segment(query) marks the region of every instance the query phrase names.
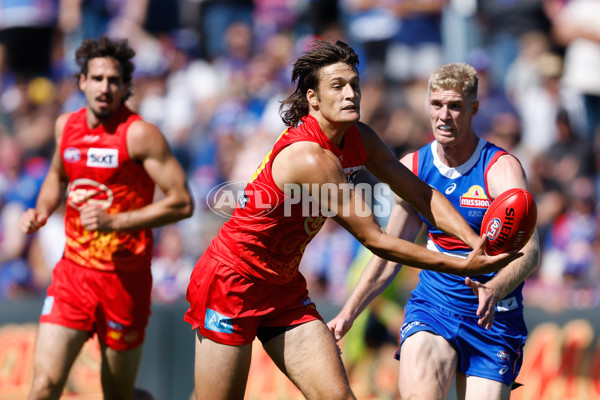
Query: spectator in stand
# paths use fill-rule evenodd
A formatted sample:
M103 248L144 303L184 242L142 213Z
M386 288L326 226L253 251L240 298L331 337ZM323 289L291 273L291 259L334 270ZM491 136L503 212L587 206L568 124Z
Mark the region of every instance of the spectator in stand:
M495 82L503 85L508 68L517 56L519 49L519 42L522 35L528 32L538 31L549 35L551 26L547 13L545 0L477 0L478 6L477 13L484 38L482 45L490 51L491 57L494 61L492 68L492 74Z
M572 0L567 2L562 10L553 21L553 37L560 45L565 46L565 64L562 82L565 86L579 93L583 98L585 106L587 122L586 132L582 132L587 138L600 137L600 72L600 30L598 26L598 17L600 13L600 2L596 0Z
M390 41L398 31L400 24L393 12L388 7L388 3L380 0L340 0L340 8L342 12L342 22L348 37L348 41L354 47L361 58L360 72L363 77L380 76L384 74L385 59Z
M532 192L536 197L538 205L538 226L541 240L544 240L555 221L566 209L572 182L581 176L594 180L596 156L587 139L581 136L571 124L569 115L566 111L560 109L556 118L556 129L558 133L557 141L550 146L546 151L537 156L532 165L536 173L532 175L536 178L532 183Z
M594 247L598 234L598 217L596 211L596 198L594 184L590 178L581 176L572 180L566 193L567 206L563 213L556 218L549 231L544 243L541 266L538 277L545 286L554 290L573 289L595 287L598 283L598 268ZM568 300L570 296L565 294L563 301Z
M482 47L482 41L481 34L477 19L477 0L448 0L447 4L442 11L442 19L441 23L442 33L442 40L445 62L459 62L467 59L468 55L472 50Z
M56 0L23 0L19 1L0 1L0 72L8 73L17 83L25 83L35 76L49 76L51 63L53 32L56 26L57 16L57 7ZM4 66L6 70L2 71Z
M519 39L519 44L517 56L507 69L506 75L503 82L498 82L498 87L503 87L511 101L515 102L527 92L530 88L540 86L542 78L541 78L538 67L539 58L552 50L550 36L542 32L536 31L524 33Z
M558 137L555 143L552 144L543 157L549 161L548 166L546 170L549 177L554 177L562 187L562 191L566 193L570 193L570 187L576 178L584 176L590 178L595 174L595 157L593 149L585 138L571 125L569 113L562 109L557 112L556 122Z
M163 228L158 231L158 244L153 258L151 267L153 280L152 296L153 300L162 303L171 303L179 300L185 298L186 290L195 260L186 256L184 252L184 242L181 232L176 225L171 225Z
M488 135L501 124L503 129L510 128L520 133L520 122L518 113L515 107L506 94L501 82L495 82L491 69L493 62L488 52L484 49L479 48L470 52L468 56L468 63L476 69L479 78L478 93L478 100L487 105L479 110L477 116L473 120L474 131L478 136L483 137Z
M71 56L82 41L89 38L95 39L101 35L107 33L118 26L129 25L141 26L145 23L149 0L125 0L121 1L101 0L88 1L84 0L58 0L58 28L64 36L65 57L64 61L67 71L71 73L77 73L78 67Z
M27 160L19 140L6 133L0 135L0 298L11 298L36 293L43 288L36 274L28 262L28 253L30 240L18 228L19 217L24 210L35 205L35 200L48 167L48 163L46 159L38 157Z
M449 0L403 0L390 3L389 7L398 20L400 25L398 31L393 37L388 47L385 62L385 73L392 81L402 83L417 80L426 81L430 74L442 63L443 57L441 29L441 18L443 9Z
M211 61L225 52L227 48L226 39L223 33L227 31L232 24L239 23L249 26L253 26L253 21L252 16L254 8L253 0L202 0L200 9L201 31L200 36L202 41L201 50L203 57L209 61Z
M567 93L561 88L560 81L562 74L562 59L558 54L546 53L538 58L536 65L537 71L540 77L540 84L531 87L515 100L522 123L522 144L529 160L533 159L549 149L551 145L557 141L558 135L556 121L559 110L568 108Z
M441 17L443 8L448 0L406 0L393 2L382 0L371 1L365 0L345 0L345 6L348 17L348 38L365 54L365 77L374 77L382 75L395 82L402 83L425 79L442 61Z

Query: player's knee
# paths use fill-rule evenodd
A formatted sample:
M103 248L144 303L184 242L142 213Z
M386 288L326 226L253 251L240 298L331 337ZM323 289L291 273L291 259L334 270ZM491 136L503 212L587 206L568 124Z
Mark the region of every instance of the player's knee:
M436 387L422 388L416 389L410 386L412 385L404 385L399 387L400 397L404 400L423 400L442 399L446 398L446 392L442 388Z
M356 397L352 391L349 386L345 388L345 389L339 398L341 400L356 400Z
M348 384L332 385L328 387L325 392L313 396L307 395L306 396L307 399L321 399L325 398L333 400L356 400L356 397Z
M335 396L331 397L339 400L356 400L356 397L350 389L351 388L347 388L347 390L343 391L339 396Z
M32 383L31 391L28 397L28 400L49 399L59 399L63 388L64 382L54 380L47 376L40 376L35 378Z

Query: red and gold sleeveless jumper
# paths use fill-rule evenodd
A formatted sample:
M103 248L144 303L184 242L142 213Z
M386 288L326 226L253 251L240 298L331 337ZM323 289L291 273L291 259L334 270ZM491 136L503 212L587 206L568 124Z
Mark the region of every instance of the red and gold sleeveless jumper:
M152 253L152 229L142 229L118 232L89 232L80 224L79 211L84 204L90 204L103 208L108 213L118 213L140 208L149 204L153 201L155 185L141 164L130 158L127 148L126 135L131 123L142 118L123 105L108 126L102 125L93 129L88 128L86 120L86 109L84 108L72 114L65 125L60 146L60 151L66 173L70 181L66 205L65 226L67 238L64 257L77 265L108 271L130 271L150 268Z
M211 250L241 274L260 279L276 284L285 284L297 274L300 261L306 246L321 228L326 220L324 216L306 217L302 211L302 205L298 203L284 206L285 195L276 185L272 176L272 160L286 147L293 143L301 141L311 141L332 152L339 158L347 177L351 178L363 167L366 160L366 152L357 128L353 125L345 132L343 150L335 145L321 130L316 120L310 115L297 128L286 130L281 136L254 174L245 191L247 200L243 208L238 204L231 219L225 223L216 239L211 243Z
M70 115L63 130L59 149L69 183L65 215L66 246L63 256L54 269L52 281L49 286L39 322L56 324L97 334L99 340L110 348L121 351L135 348L143 342L150 313L152 278L150 268L152 253L152 229L141 229L118 232L106 232L88 231L81 225L79 212L82 206L87 203L102 208L109 214L141 208L153 201L155 184L141 164L131 159L127 150L126 136L130 125L141 118L123 105L108 123L93 129L88 128L85 108Z
M291 203L284 193L274 182L272 174L272 162L283 149L296 142L307 141L318 143L321 147L334 153L340 161L349 182L364 166L367 156L359 131L354 125L346 130L342 148L338 147L323 133L314 117L306 116L298 127L284 131L252 177L245 189L243 200L239 201L230 220L224 224L219 233L196 265L189 285L187 298L191 305L185 317L201 334L219 342L229 344L245 344L253 340L257 327L248 322L249 316L260 316L261 320L255 324L262 326L281 326L308 321L303 319L302 311L289 311L291 302L286 300L292 296L305 306L314 306L307 295L306 283L298 269L306 246L322 227L326 219L323 215L307 216L301 202ZM297 314L297 319L287 319L282 315L270 319L264 315L287 309L289 315ZM213 273L225 277L217 282L209 280ZM237 290L239 280L245 285L243 290ZM237 302L245 303L239 307L230 305ZM240 293L240 299L235 298L236 293Z

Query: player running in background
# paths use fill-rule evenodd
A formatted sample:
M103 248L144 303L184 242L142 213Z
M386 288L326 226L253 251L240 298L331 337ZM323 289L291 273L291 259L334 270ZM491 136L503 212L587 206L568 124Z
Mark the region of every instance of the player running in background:
M493 400L508 399L522 362L522 350L527 333L523 315L522 292L523 281L537 265L540 256L537 233L532 237L523 249L524 256L498 272L464 278L453 274L424 270L419 273L420 280L405 309L405 318L400 334L401 345L396 355L399 360L399 387L402 398L445 399L454 376L459 399L482 399ZM526 176L518 160L500 148L479 138L473 130L472 121L478 110L477 90L478 80L475 69L463 62L441 66L430 77L428 91L430 120L435 140L418 151L402 158L401 162L427 183L445 195L467 221L475 232L479 232L486 206L480 208L481 200L487 204L509 188L527 188ZM341 311L328 325L338 340L350 329L353 320L393 281L401 266L374 256L368 264L354 290ZM428 228L427 249L465 258L471 250L456 239L435 228L404 200L397 198L386 229L390 234L413 242L424 223Z
M295 62L291 80L297 83L296 91L282 103L282 118L288 127L255 172L233 214L195 266L188 289L187 298L191 305L184 318L196 331L195 389L196 399L243 399L251 360L252 343L257 336L270 357L308 399L349 399L354 398L334 339L309 297L305 279L297 269L306 245L322 226L328 213L373 252L391 260L434 270L464 274L496 270L520 255L503 254L497 258L484 255L482 248L484 242L441 194L421 181L398 161L372 129L359 122L361 97L357 55L346 43L338 42L319 42ZM364 166L444 231L454 234L476 250L465 260L424 249L412 243L385 234L372 213L360 216L358 210L369 209L355 190L346 190L356 173ZM302 202L292 202L303 188L312 195L316 213L307 212Z
M33 385L28 399L59 399L72 365L83 345L94 333L98 335L102 353L101 382L105 399L132 399L151 304L151 284L152 228L192 216L193 206L184 171L172 153L167 142L157 127L144 121L124 104L129 96L134 65L131 60L135 53L126 40L111 40L102 36L98 41L85 40L76 52L76 60L81 68L78 83L88 103L85 108L58 116L55 127L56 149L36 203L36 208L27 210L21 217L20 226L27 233L38 231L62 202L66 191L65 231L67 239L63 257L55 267L41 314L35 349ZM160 200L153 202L156 185L165 193Z

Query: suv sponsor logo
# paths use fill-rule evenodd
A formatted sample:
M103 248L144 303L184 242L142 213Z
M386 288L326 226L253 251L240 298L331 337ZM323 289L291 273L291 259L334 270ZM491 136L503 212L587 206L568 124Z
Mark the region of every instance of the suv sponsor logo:
M118 149L96 148L89 148L87 155L87 166L91 167L104 168L116 168L119 166L118 161Z

